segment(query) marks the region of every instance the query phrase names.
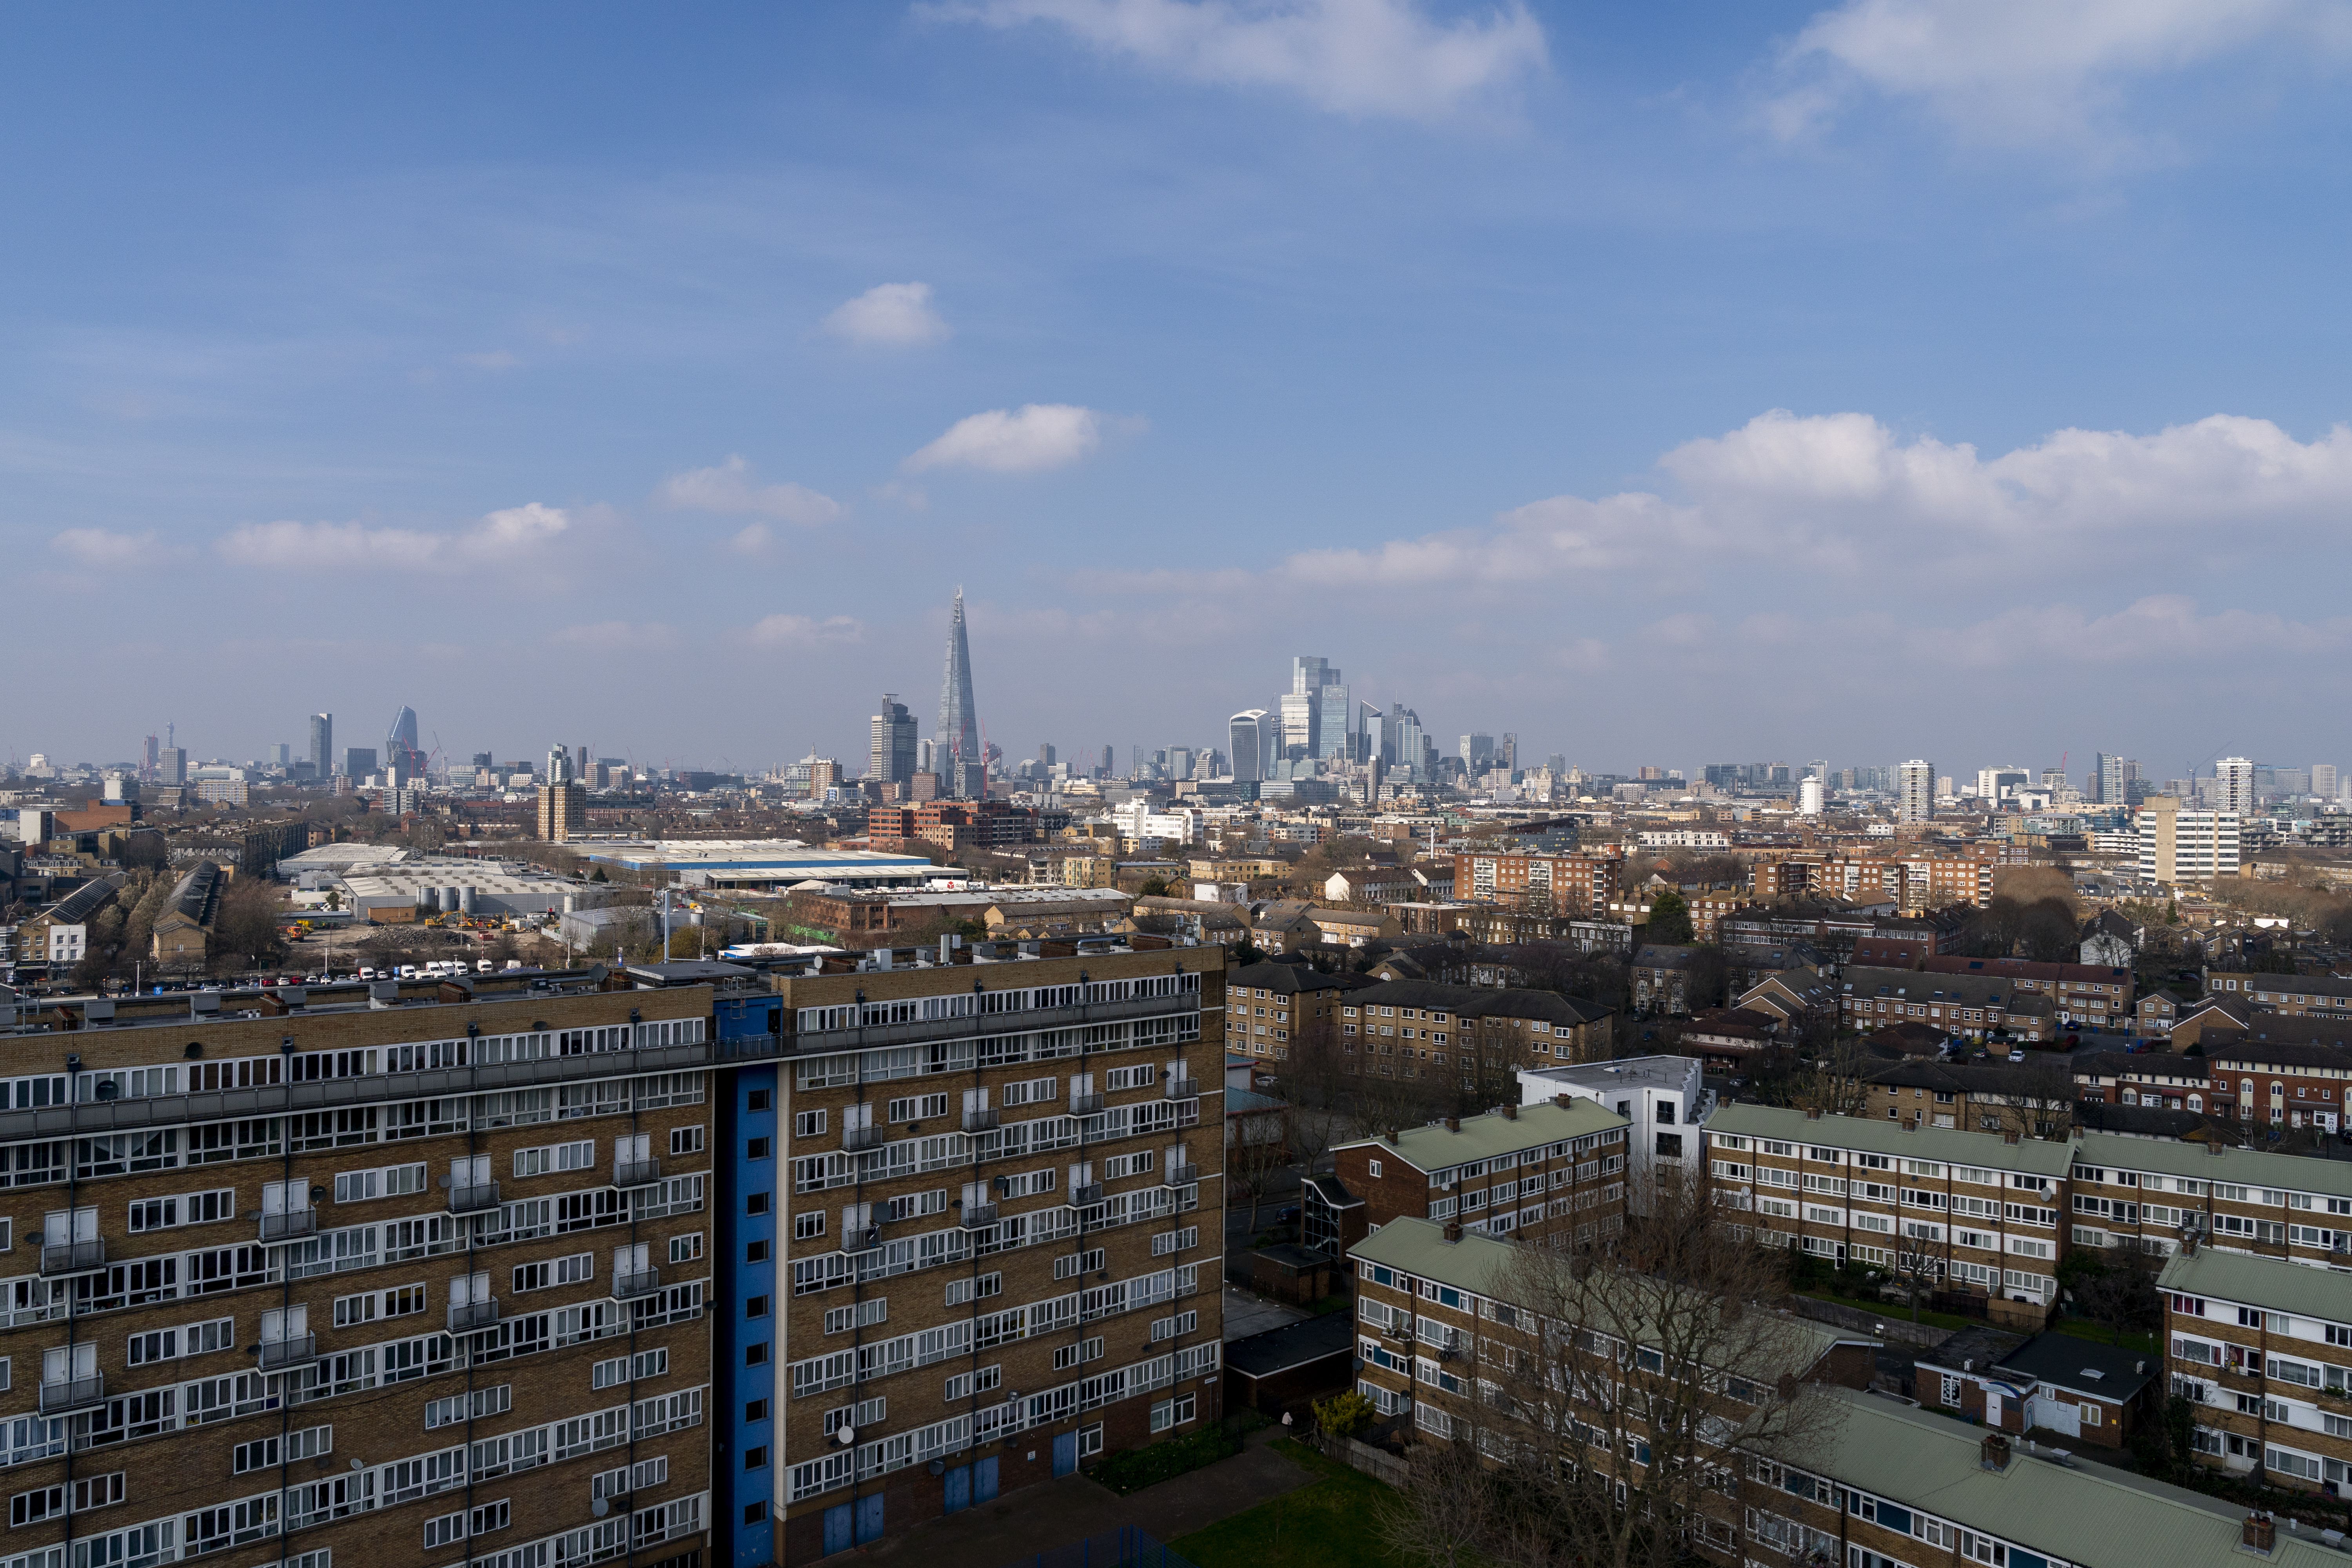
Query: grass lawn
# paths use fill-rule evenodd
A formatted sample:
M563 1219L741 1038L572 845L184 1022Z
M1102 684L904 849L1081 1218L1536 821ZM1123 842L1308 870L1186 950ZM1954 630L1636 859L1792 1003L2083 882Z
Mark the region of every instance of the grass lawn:
M2093 1342L2154 1354L2156 1350L2155 1336L2148 1334L2119 1334L2105 1326L2076 1319L2061 1319L2052 1326L2057 1331Z
M1375 1513L1380 1503L1393 1494L1387 1486L1289 1438L1275 1444L1287 1458L1321 1477L1303 1488L1167 1544L1200 1568L1397 1568L1397 1561L1380 1542Z
M1795 1292L1813 1299L1876 1314L1881 1321L1911 1322L1915 1321L1909 1307L1857 1300L1818 1289ZM1965 1329L1979 1321L1954 1314L1943 1313L1922 1308L1915 1318L1917 1323L1953 1330Z

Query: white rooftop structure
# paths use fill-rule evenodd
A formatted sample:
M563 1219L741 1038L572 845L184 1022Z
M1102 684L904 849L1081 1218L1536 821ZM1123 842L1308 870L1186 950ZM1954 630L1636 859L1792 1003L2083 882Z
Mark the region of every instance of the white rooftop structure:
M957 868L937 867L924 857L810 847L797 840L714 839L710 840L593 840L573 844L589 861L642 871L658 865L689 886L760 889L788 889L811 881L855 889L922 888L940 880L963 880L968 874Z
M488 916L542 915L596 905L610 890L603 884L588 886L523 863L444 857L420 857L353 869L341 879L346 904L357 920L365 921L375 909L425 908Z
M1638 1211L1660 1177L1672 1173L1694 1180L1704 1173L1705 1149L1701 1128L1715 1108L1715 1096L1704 1087L1702 1063L1696 1058L1661 1055L1583 1064L1517 1069L1523 1104L1545 1103L1564 1093L1595 1101L1633 1121L1629 1136L1630 1204Z

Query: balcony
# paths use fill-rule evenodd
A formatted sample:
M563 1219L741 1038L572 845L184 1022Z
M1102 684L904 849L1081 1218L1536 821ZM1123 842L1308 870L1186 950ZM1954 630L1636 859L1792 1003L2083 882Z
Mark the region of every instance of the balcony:
M1075 1116L1087 1116L1100 1113L1104 1107L1104 1096L1099 1093L1072 1094L1068 1100L1068 1113Z
M495 1182L484 1184L451 1186L448 1190L448 1212L455 1214L475 1213L499 1207L501 1200L499 1184Z
M996 1035L1014 1035L1063 1026L1159 1016L1200 1016L1198 993L1049 1008L1039 1008L955 1019L849 1027L838 1030L800 1032L790 1037L790 1050L797 1055Z
M1191 1163L1180 1163L1171 1162L1163 1167L1160 1184L1171 1187L1179 1187L1191 1184L1199 1180L1199 1168Z
M1076 1208L1089 1206L1103 1202L1105 1188L1099 1182L1082 1184L1072 1184L1066 1194L1066 1206Z
M46 1277L89 1272L104 1267L106 1259L104 1240L100 1238L43 1246L40 1251L39 1272Z
M259 1347L259 1369L264 1372L278 1372L315 1361L318 1357L315 1333L306 1332L282 1339L262 1341Z
M882 1231L880 1226L868 1226L861 1227L845 1228L840 1239L840 1251L852 1254L870 1251L879 1247L882 1242Z
M627 1273L616 1273L612 1277L610 1297L615 1300L631 1300L653 1295L660 1289L658 1268L647 1268L637 1271Z
M996 1129L999 1125L999 1111L993 1108L966 1109L962 1113L961 1127L966 1133L974 1133Z
M494 1299L476 1302L450 1304L447 1310L447 1329L452 1333L478 1331L495 1328L499 1321L499 1303Z
M1201 1090L1197 1080L1190 1076L1170 1078L1164 1081L1163 1098L1171 1100L1190 1100L1200 1098Z
M57 1382L44 1382L39 1388L38 1411L44 1416L57 1415L98 1405L105 1402L103 1373L94 1373L87 1376Z
M281 1242L314 1234L318 1227L318 1215L316 1209L307 1209L259 1215L258 1237L263 1244Z
M999 1216L999 1207L993 1204L966 1204L961 1211L959 1223L962 1229L970 1230L986 1227L996 1224Z
M613 1186L625 1189L657 1184L662 1179L661 1162L657 1157L629 1160L616 1159L613 1168Z
M883 1138L883 1130L870 1125L864 1127L844 1128L841 1147L844 1152L856 1152L878 1147Z

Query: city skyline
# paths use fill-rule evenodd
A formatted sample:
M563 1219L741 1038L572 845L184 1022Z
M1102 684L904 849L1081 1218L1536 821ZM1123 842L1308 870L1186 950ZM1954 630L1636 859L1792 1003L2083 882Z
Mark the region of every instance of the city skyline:
M690 29L507 11L454 49L433 21L386 39L349 16L165 18L127 38L70 11L29 21L7 124L58 153L8 173L13 205L47 237L6 261L15 374L0 395L1 528L29 637L74 649L9 710L0 750L104 755L169 720L233 752L299 738L275 714L424 706L445 737L606 732L615 706L642 716L635 751L680 760L853 752L874 691L926 689L940 597L962 581L1006 751L1089 735L1210 738L1292 647L1323 647L1363 698L1406 697L1437 733L1516 729L1532 748L1602 760L1691 750L1842 755L2299 752L2312 706L2343 700L2352 628L2326 596L2352 489L2352 409L2332 374L2344 125L2297 11L2265 7L2200 29L2173 13L2102 12L2064 51L2007 12L1961 51L1926 0L1595 16L1553 6L1283 4L1253 33L1233 9L1202 8L1196 53L1122 32L1117 6L1070 2L703 17ZM1926 673L2000 699L1938 702L1935 734L1907 708ZM1358 16L1383 23L1370 56L1317 47ZM89 637L93 597L122 612Z

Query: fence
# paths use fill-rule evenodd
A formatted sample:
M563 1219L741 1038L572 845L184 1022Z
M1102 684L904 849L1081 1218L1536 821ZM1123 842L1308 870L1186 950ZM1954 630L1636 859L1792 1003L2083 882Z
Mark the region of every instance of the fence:
M1337 1456L1357 1469L1393 1487L1402 1487L1408 1479L1410 1467L1404 1459L1354 1438L1348 1438L1344 1453Z
M1079 1542L1050 1549L1006 1564L1004 1568L1195 1568L1194 1564L1139 1527L1122 1526L1113 1532L1083 1538Z

